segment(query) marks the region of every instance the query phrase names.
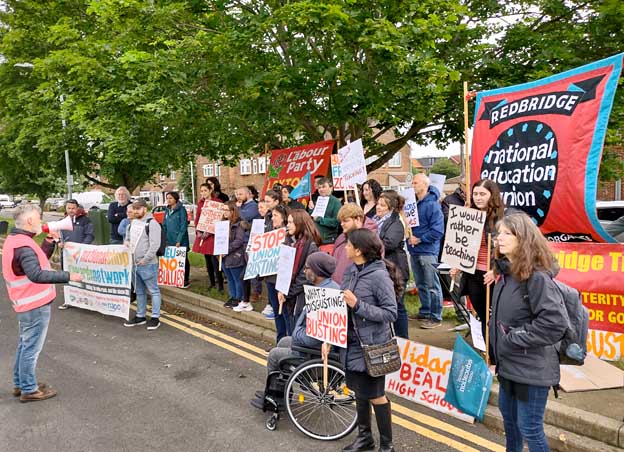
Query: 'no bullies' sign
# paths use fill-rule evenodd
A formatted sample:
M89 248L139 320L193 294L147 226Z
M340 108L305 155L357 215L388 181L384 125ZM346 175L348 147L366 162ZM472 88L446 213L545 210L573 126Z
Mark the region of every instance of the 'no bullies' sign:
M158 280L158 285L178 287L184 287L186 248L182 247L166 247L164 255L159 257Z
M515 86L477 93L472 153L471 177L473 181L480 179L491 179L499 185L506 206L524 210L551 241L562 242L573 241L614 241L602 228L596 215L595 203L598 173L608 119L622 65L623 53L597 62L540 80Z

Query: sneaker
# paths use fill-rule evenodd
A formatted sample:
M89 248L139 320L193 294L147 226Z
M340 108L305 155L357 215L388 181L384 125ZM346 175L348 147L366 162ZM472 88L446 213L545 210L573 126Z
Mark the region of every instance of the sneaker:
M67 310L70 306L66 304L61 304L63 305L59 305L58 308L60 310Z
M155 330L159 328L160 327L160 323L159 318L150 318L147 322L147 330Z
M265 314L264 313L264 317L269 320L275 320L275 315L273 311L269 312L271 313Z
M134 317L133 319L129 321L124 323L124 326L127 327L132 327L142 325L146 323L146 318L144 317Z
M191 286L190 282L186 284L181 288L186 289L190 288L190 286Z
M423 322L420 327L423 329L433 329L438 327L441 326L442 322L441 321L431 320L427 320Z
M253 311L253 306L249 303L243 302L241 301L237 306L233 307L233 311L237 312L252 311Z
M57 395L57 391L53 389L50 388L40 389L32 393L20 395L20 402L24 403L26 402L30 402L46 400L53 397Z
M261 313L264 315L268 315L269 313L273 313L273 310L270 304L267 304Z
M224 307L232 309L237 306L240 302L240 300L232 298L230 298L225 304L224 302Z

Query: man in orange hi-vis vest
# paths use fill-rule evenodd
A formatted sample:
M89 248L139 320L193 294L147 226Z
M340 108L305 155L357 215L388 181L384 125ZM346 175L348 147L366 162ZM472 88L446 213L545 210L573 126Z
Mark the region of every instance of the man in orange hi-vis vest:
M57 392L43 383L38 383L35 374L37 360L45 342L51 311L50 305L57 295L54 284L72 281L82 281L82 275L63 271L52 271L48 260L55 248L54 235L48 235L40 247L32 238L42 232L41 219L41 212L38 206L29 204L18 206L14 214L15 224L4 244L2 258L2 270L10 300L17 315L19 326L19 335L14 370L14 396L19 397L21 402L40 401L56 396Z

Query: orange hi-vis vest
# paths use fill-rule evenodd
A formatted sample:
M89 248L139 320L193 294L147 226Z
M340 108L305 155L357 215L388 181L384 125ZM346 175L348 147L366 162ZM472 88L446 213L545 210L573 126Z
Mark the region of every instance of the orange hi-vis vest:
M32 282L25 276L18 276L13 272L12 263L16 248L28 247L34 250L38 258L40 266L44 270L50 270L51 266L47 257L39 245L29 236L22 234L14 234L8 236L3 247L2 260L2 270L10 300L12 301L13 307L16 312L26 312L40 307L47 304L56 298L56 289L54 284L41 284Z

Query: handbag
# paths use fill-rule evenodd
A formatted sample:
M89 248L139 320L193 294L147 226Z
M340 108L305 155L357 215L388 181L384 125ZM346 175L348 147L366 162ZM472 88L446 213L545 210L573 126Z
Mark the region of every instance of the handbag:
M370 345L363 344L354 320L354 328L363 351L367 372L372 377L378 377L395 372L401 368L401 358L399 349L392 323L389 324L392 335L391 339L385 343Z

